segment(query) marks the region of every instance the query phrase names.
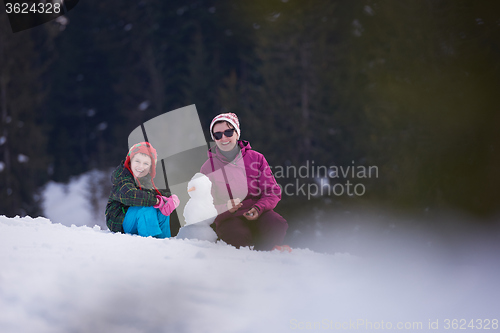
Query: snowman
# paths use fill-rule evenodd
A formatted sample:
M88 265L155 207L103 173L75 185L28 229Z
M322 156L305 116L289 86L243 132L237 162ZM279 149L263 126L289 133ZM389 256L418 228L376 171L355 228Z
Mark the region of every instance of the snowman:
M213 198L211 194L211 188L212 184L208 177L201 173L196 173L189 182L187 190L190 198L185 207L183 214L186 224L180 229L176 238L181 239L185 238L190 239L206 240L211 242L215 242L217 238L216 232L210 227L217 215L217 211L213 204Z

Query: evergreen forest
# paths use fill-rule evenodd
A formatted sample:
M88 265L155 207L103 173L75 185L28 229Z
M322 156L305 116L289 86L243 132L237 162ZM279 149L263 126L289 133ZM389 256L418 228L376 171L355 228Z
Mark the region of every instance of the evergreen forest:
M208 141L208 127L212 118L222 112L234 112L239 116L243 138L266 157L281 186L293 182L295 188L322 181L345 183L339 172L350 166L358 171L376 167L377 175L355 174L350 183L363 183L363 195L285 195L277 210L284 215L323 207L378 206L413 212L453 210L480 217L498 216L500 204L500 2L469 0L182 0L84 0L64 16L28 30L13 33L2 4L0 15L0 215L42 215L40 190L48 181L67 182L71 177L94 169L106 170L119 164L127 154L127 136L140 124L166 112L195 103ZM317 166L337 166L338 172L294 179L282 173L291 167L318 170ZM109 186L107 177L101 186Z

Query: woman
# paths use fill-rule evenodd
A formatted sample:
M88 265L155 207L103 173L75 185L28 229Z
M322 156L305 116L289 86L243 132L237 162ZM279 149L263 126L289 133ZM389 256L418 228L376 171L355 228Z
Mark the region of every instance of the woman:
M212 191L215 206L219 214L215 220L217 236L227 243L237 247L254 245L256 250L270 250L276 247L281 250L280 246L283 242L288 225L285 219L273 210L281 198L281 190L276 181L264 156L252 149L248 141L240 140L240 126L238 118L234 113L224 113L215 117L210 124L210 135L217 145L208 151L208 159L202 166L200 171L209 177L212 182Z

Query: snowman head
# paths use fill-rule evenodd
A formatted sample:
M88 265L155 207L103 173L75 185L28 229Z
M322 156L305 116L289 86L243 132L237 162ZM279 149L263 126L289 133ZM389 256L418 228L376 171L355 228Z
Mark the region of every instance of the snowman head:
M201 173L196 173L189 182L187 188L188 193L191 198L196 199L202 199L211 198L211 188L212 184L207 176Z

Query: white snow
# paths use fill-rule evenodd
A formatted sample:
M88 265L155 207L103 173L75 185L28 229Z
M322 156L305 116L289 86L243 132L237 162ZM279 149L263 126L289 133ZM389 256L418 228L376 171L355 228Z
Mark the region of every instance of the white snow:
M387 258L378 260L356 257L346 254L319 254L306 249L296 249L291 253L253 251L247 248L238 250L221 242L214 244L206 241L146 238L103 231L98 227L67 227L44 218L7 218L0 215L0 332L7 332L243 332L286 332L315 326L317 330L335 329L335 325L347 325L352 329L372 331L367 325L393 325L422 322L422 331L427 331L429 323L437 320L440 328L444 328L445 319L497 319L499 306L497 277L499 269L485 262L458 265Z
M138 105L138 109L141 111L145 111L151 104L151 102L147 100L146 100L142 102Z
M18 154L17 159L19 163L25 163L29 161L29 157L23 154Z
M104 182L110 183L110 179L111 171L107 172L93 170L81 175L71 178L67 184L63 184L52 181L48 182L43 189L42 193L43 201L42 206L45 216L54 223L59 223L68 226L74 225L78 226L91 225L89 226L99 225L104 229L106 228L104 212L109 194L110 186L104 189L100 184Z
M461 232L446 242L441 240L455 232L460 224L454 219L441 222L442 228L431 233L399 232L404 224L419 224L413 221L396 220L384 227L385 220L373 214L364 221L355 219L353 213L335 216L316 212L318 222L309 223L313 231L289 230L290 240L308 247L348 250L356 256L346 253L324 254L297 248L290 253L252 251L248 248L236 249L221 242L174 239L159 239L112 233L92 225L101 223L90 212L89 193L94 193L87 181L101 177L94 172L74 179L67 185L53 183L48 185L44 192L46 218L8 218L0 215L0 333L131 332L270 332L311 331L367 331L454 332L452 321L478 326L489 321L490 331L497 331L500 305L498 279L500 271L498 263L498 241L494 234ZM334 232L329 231L328 225L335 225ZM97 210L102 216L104 211L102 207ZM107 193L100 200L107 200Z

